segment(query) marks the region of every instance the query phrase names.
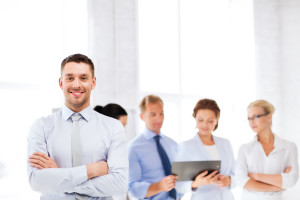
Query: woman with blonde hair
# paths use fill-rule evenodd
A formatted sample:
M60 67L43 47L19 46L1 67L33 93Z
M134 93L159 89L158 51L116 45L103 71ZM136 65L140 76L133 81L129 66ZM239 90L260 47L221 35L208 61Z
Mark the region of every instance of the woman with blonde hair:
M242 145L240 148L237 161L236 172L236 176L239 184L243 189L242 200L281 200L283 199L282 195L284 190L295 185L298 179L298 158L296 145L293 143L280 138L278 135L274 134L271 128L272 124L272 117L275 110L274 106L270 103L264 100L258 100L251 103L248 107L248 118L250 127L256 134L253 140L249 143Z

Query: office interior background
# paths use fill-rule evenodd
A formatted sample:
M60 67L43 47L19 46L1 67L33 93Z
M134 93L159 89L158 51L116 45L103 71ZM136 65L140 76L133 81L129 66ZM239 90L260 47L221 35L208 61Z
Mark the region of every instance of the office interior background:
M26 138L31 124L40 117L51 114L53 109L61 107L64 98L58 84L61 60L70 54L81 53L88 55L94 61L96 68L97 85L92 94L92 106L103 105L113 102L122 105L129 113L128 125L126 129L127 140L129 141L143 130L144 125L140 119L138 105L143 96L150 94L159 95L164 101L165 121L161 131L179 143L192 137L197 132L192 114L193 107L200 98L211 98L217 101L221 109L221 114L218 130L213 134L230 140L236 157L240 145L253 139L255 134L250 130L247 119L247 107L250 102L257 99L266 99L275 105L276 109L273 119L273 131L281 137L294 142L300 147L300 4L300 0L125 0L25 0L0 0L0 49L1 61L0 92L1 127L0 142L0 200L39 199L39 193L32 191L28 184L26 166L27 159L26 150ZM293 200L298 198L300 183L286 192L286 199ZM240 199L240 188L233 189L236 199Z

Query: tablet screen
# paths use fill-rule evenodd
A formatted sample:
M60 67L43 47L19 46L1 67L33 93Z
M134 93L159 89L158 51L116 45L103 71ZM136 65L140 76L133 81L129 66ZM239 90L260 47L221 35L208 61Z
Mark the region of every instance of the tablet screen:
M220 171L221 163L221 161L220 160L216 160L214 161L193 161L177 162L173 162L172 165L172 174L177 175L178 177L177 181L185 181L194 180L198 174L199 174L205 171L208 171L208 174L214 171Z

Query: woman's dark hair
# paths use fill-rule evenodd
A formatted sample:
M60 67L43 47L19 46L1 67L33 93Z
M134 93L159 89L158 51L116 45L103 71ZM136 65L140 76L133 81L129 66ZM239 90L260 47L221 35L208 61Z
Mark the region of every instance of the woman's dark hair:
M127 116L127 113L124 108L117 104L111 103L104 106L102 106L98 105L94 107L94 110L101 114L117 119L118 121L120 117L123 116Z

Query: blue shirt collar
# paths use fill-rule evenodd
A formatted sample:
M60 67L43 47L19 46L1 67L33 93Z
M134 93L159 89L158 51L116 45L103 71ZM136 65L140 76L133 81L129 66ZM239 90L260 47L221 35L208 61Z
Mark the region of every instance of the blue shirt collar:
M149 140L155 137L156 135L157 137L157 134L153 132L146 128L145 129L143 133L144 137ZM158 135L163 138L164 137L161 133L160 131Z
M75 113L72 110L65 105L63 105L62 108L62 115L65 120L67 120ZM91 116L92 111L93 111L91 107L92 106L89 106L83 110L79 112L82 117L87 121L89 121L89 120Z

